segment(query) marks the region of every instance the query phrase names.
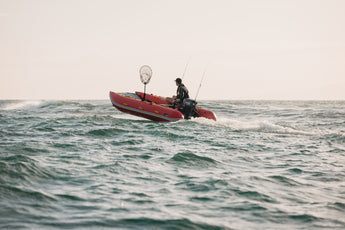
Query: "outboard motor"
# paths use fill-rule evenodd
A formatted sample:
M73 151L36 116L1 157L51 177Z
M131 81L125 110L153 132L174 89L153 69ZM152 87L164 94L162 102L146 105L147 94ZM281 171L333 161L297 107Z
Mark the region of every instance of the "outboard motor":
M181 111L184 115L184 119L190 119L192 117L198 117L198 113L196 107L197 102L194 100L187 98L183 100L183 105Z

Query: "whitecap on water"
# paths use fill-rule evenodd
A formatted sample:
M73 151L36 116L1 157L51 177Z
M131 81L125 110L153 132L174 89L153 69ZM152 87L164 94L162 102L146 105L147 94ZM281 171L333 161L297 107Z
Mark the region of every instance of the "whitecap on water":
M315 133L310 132L299 129L292 126L286 125L265 120L240 120L221 117L216 121L208 119L202 118L195 118L191 120L193 121L202 124L218 127L228 128L235 131L252 131L272 133L281 134L307 135L315 135Z
M20 110L33 109L38 108L44 105L47 102L41 101L15 101L17 102L12 102L5 105L4 106L2 109L5 110Z

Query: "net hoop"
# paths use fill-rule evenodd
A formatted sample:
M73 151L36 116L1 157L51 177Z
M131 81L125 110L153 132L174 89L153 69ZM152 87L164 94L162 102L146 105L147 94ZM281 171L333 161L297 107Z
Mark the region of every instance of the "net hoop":
M147 84L148 84L152 76L152 69L147 65L143 65L140 69L139 71L140 75L141 82L146 85Z

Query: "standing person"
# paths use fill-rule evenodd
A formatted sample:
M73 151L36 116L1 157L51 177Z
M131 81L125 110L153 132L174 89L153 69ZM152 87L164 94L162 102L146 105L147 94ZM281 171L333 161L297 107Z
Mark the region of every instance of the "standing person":
M182 79L180 78L176 78L175 83L176 81L176 86L178 86L177 91L177 96L173 96L172 98L167 97L166 100L169 104L176 104L180 105L182 104L184 99L189 98L188 90L186 86L182 83Z

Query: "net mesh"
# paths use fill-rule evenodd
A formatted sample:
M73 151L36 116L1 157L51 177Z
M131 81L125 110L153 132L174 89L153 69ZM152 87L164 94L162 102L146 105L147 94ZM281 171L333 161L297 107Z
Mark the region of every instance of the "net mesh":
M150 80L152 75L152 70L149 66L145 65L141 67L139 72L140 74L140 78L142 83L145 84L149 83Z

